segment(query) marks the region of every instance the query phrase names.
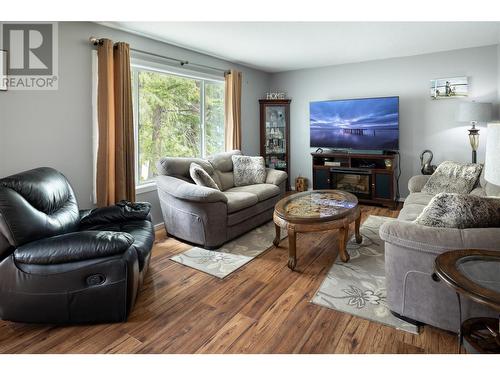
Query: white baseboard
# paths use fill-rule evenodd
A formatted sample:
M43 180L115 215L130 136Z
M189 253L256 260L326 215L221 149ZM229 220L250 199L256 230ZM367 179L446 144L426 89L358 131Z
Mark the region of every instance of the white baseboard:
M162 223L159 223L155 225L154 226L154 230L156 231L160 230L164 228L164 222L160 222Z

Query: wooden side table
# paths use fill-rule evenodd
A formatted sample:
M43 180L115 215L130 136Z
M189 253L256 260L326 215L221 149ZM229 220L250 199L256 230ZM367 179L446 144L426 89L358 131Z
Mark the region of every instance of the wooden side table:
M461 325L458 337L459 343L459 354L464 339L478 353L500 353L500 251L478 250L469 249L449 251L438 256L435 261L435 274L456 291L458 300ZM461 301L461 295L492 308L499 312L499 319L481 317L468 319L462 322Z

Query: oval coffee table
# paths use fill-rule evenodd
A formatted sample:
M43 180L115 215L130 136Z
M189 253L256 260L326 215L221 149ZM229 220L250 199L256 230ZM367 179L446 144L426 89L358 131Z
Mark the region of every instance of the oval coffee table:
M276 230L276 236L273 242L276 247L280 243L280 227L288 231L289 253L288 267L294 271L296 264L296 232L318 232L339 229L339 252L342 262L349 262L349 256L346 249L348 237L349 225L355 221L355 234L357 243L361 243L362 239L359 230L361 216L357 198L352 194L338 190L314 190L290 195L282 199L276 204L273 218Z

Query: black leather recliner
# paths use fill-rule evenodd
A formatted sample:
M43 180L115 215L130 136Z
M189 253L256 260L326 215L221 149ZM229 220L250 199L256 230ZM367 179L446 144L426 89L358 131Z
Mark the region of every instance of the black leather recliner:
M0 179L0 318L6 320L37 323L89 323L125 321L135 302L136 296L148 267L154 239L154 230L149 213L151 206L147 203L122 203L109 207L80 211L70 184L62 174L52 168L39 168Z

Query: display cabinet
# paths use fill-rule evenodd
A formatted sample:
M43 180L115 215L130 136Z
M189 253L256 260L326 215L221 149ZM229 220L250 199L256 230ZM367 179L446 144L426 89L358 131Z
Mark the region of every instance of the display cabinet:
M260 142L261 156L265 158L266 167L285 171L289 176L290 164L289 130L290 124L290 117L289 113L291 99L275 100L259 100L260 106ZM287 190L290 190L290 177L287 180Z

